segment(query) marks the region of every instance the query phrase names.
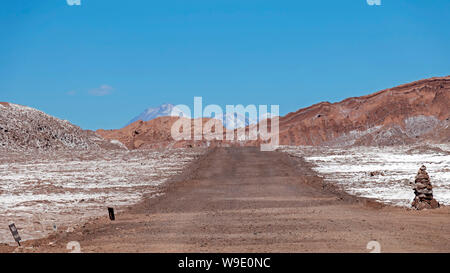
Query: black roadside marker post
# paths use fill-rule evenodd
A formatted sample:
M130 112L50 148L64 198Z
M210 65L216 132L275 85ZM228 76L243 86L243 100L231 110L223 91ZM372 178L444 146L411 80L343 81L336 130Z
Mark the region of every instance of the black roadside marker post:
M115 220L114 209L110 207L108 207L109 217L111 221L114 221Z
M20 247L21 245L20 246L21 237L19 235L18 231L14 223L9 225L9 228L15 240L18 244Z

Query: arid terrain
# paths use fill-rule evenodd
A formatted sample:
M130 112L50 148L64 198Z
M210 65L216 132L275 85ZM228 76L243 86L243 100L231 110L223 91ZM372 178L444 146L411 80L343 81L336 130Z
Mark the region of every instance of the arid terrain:
M367 245L371 240L379 242L382 252L450 252L450 208L445 206L435 210L416 211L400 207L386 206L368 199L354 197L323 181L312 169L312 165L301 158L278 152L262 152L257 147L214 148L193 163L184 173L162 187L164 194L148 199L119 213L115 222L105 216L76 227L73 232L59 231L45 239L24 242L23 247L6 246L0 247L0 251L37 252L68 252L67 243L76 241L82 252L368 252Z
M450 120L450 76L422 80L356 98L351 98L335 103L323 102L280 117L280 147L274 152L260 152L258 141L212 141L200 140L174 141L170 131L177 117L160 116L148 121L138 120L120 129L90 131L32 108L5 102L0 102L0 222L4 228L0 230L0 252L68 252L67 243L79 244L82 252L367 252L367 242L374 241L380 242L382 252L450 252ZM423 164L427 166L432 187L426 189L441 205L439 209L418 211L411 208L415 175ZM17 247L7 227L14 221L23 240L23 247ZM113 222L108 219L107 206L116 208L117 220ZM204 117L202 124L212 120Z
M70 152L59 151L51 153L16 153L8 152L0 160L0 222L5 226L12 222L16 224L23 240L39 238L47 235L56 229L65 230L76 224L83 223L91 217L103 215L108 205L118 210L126 206L139 202L144 195L151 195L158 194L158 186L162 184L175 175L180 174L192 161L205 152L205 149L167 149L163 150L135 151L105 150ZM8 229L0 229L0 242L14 242Z

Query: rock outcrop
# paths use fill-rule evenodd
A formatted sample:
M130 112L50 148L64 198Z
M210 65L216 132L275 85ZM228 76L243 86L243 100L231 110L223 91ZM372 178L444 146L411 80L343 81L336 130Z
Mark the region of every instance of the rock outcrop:
M48 151L61 150L72 150L103 149L125 149L121 143L115 143L104 139L92 131L84 130L79 127L74 125L67 121L56 118L36 109L20 105L4 102L0 102L0 150L7 150L15 151L36 150Z
M415 197L412 203L412 207L418 210L427 209L434 209L440 207L440 205L433 197L433 189L430 180L429 176L424 165L419 169L419 171L415 178L415 182L414 189Z

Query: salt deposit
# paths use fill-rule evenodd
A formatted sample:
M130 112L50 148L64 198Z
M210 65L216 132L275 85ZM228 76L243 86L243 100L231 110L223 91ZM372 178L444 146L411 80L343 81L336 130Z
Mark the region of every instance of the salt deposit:
M4 228L0 228L0 242L14 242L8 229L8 224L14 222L18 228L23 240L42 237L52 231L54 223L57 227L62 225L67 226L83 222L87 217L105 215L107 206L119 207L136 203L146 194L156 193L156 187L182 171L187 165L205 151L201 149L174 149L161 151L125 151L121 150L107 151L101 151L38 153L3 153L0 162L0 223Z
M397 206L410 207L411 202L414 198L413 183L419 167L425 165L432 181L434 196L436 200L445 205L450 205L450 145L437 145L421 147L402 146L384 147L354 147L345 149L331 148L282 146L280 150L295 156L302 156L309 162L314 163L314 170L324 177L325 181L337 185L347 192L358 196L372 198L384 203ZM420 154L414 151L421 151Z

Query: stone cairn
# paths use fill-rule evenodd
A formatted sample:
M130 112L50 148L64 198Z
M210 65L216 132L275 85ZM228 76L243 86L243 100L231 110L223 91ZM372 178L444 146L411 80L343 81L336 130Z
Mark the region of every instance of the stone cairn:
M432 187L428 173L426 172L426 168L423 164L417 174L415 178L415 182L414 189L415 197L412 203L412 207L418 210L427 209L434 209L440 207L440 205L433 197L433 192Z

